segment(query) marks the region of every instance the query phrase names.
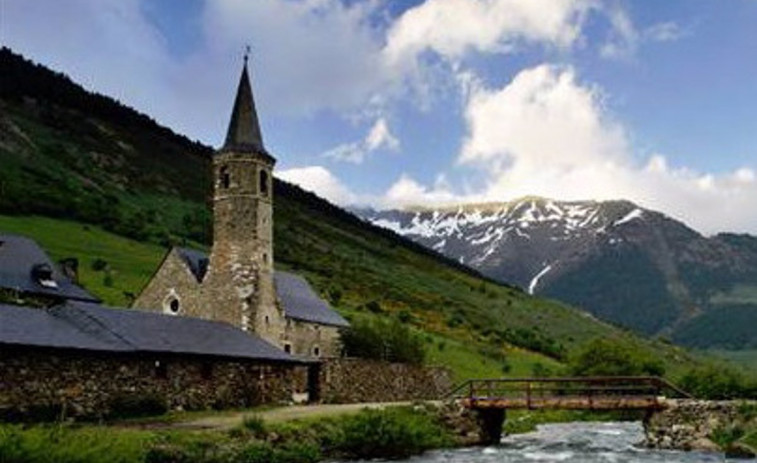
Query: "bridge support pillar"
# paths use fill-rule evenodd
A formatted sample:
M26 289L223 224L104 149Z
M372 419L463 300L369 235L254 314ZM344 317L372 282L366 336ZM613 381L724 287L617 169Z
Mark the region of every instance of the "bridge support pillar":
M505 409L501 408L484 408L476 410L476 416L478 424L480 428L480 434L482 443L486 445L494 445L499 444L502 436L503 426L505 419Z

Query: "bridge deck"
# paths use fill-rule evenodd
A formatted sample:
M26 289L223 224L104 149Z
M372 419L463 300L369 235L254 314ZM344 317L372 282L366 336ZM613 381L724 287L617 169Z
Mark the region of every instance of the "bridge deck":
M664 398L652 397L641 397L593 396L591 397L540 397L528 399L524 398L464 398L460 401L466 408L485 409L489 408L512 409L527 409L531 410L546 409L589 410L651 410L664 408Z
M470 380L462 384L451 393L467 408L480 409L536 409L611 410L652 410L664 408L665 404L664 392L671 392L675 395L689 396L669 382L657 377L583 377L581 378L539 378Z

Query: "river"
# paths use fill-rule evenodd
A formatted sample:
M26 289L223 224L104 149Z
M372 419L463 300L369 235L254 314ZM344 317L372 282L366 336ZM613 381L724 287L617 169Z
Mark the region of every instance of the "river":
M499 447L457 449L431 452L402 461L409 463L533 463L539 462L616 463L656 462L677 463L725 462L723 454L694 452L662 451L645 449L638 446L644 437L641 423L627 422L593 423L577 422L573 423L541 425L536 432L505 437Z

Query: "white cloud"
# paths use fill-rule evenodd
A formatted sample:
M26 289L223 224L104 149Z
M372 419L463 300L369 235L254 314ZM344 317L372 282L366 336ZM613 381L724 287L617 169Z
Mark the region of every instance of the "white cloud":
M678 40L686 36L687 32L679 25L672 21L668 21L655 24L644 30L644 36L648 41L663 42L669 42Z
M385 52L388 61L400 67L411 65L424 51L431 50L450 59L459 58L469 50L491 53L506 52L521 42L545 44L568 48L578 38L585 14L594 6L595 2L590 0L428 0L423 3L406 11L389 30Z
M378 200L381 206L386 207L402 207L423 204L441 204L458 202L460 198L452 192L443 175L438 177L432 189L424 186L406 174L402 174L400 178L391 186L383 197Z
M231 106L244 44L252 44L251 71L259 110L266 115L303 115L326 109L341 111L363 106L378 94L391 94L394 78L382 61L383 24L373 19L378 7L376 2L358 3L348 6L339 0L282 1L278 0L214 0L205 2L196 33L202 36L198 48L179 58L170 52L165 39L140 7L141 0L25 0L21 1L2 1L2 23L0 41L15 50L58 71L64 72L90 89L115 97L177 131L213 144L220 142Z
M679 40L687 35L687 31L674 21L667 21L653 24L640 31L634 24L627 10L623 8L617 3L612 3L604 8L612 26L609 32L607 40L600 46L600 55L606 58L619 59L626 59L633 58L640 46L647 43L660 42L671 42Z
M664 156L655 154L642 164L635 161L624 128L609 116L603 103L601 89L580 82L572 68L543 65L522 71L507 85L499 89L489 89L473 81L465 111L468 133L458 160L460 164L472 167L485 175L485 181L470 193L458 193L447 185L427 187L404 175L386 194L388 202L423 204L458 202L501 201L528 195L539 195L559 199L629 199L649 208L663 211L706 233L722 231L753 232L757 229L757 216L751 212L757 210L757 174L754 169L746 167L725 173L703 173L684 168L672 168Z
M389 128L385 118L378 118L362 141L343 144L327 151L323 156L325 157L356 164L360 164L372 153L381 150L395 151L399 150L400 144L399 140L393 135Z
M306 190L317 194L333 203L344 205L354 204L358 202L358 197L351 191L335 176L326 168L321 166L309 166L277 171L275 176L283 180L295 184Z

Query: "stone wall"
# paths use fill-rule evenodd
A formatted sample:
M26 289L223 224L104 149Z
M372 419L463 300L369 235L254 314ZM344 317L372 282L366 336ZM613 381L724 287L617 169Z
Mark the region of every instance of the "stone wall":
M268 403L289 402L296 387L303 387L301 368L286 364L264 364L247 361L233 361L182 356L158 356L84 353L80 351L49 350L29 348L20 349L0 347L0 415L22 416L37 408L64 409L67 416L94 418L107 416L116 400L127 398L142 398L153 397L163 401L171 409L193 410L214 408L247 407Z
M451 371L442 367L431 367L361 359L341 358L323 360L320 371L320 397L323 402L330 403L385 402L397 401L441 399L452 388Z
M661 449L694 450L716 451L720 448L709 439L713 431L719 428L735 424L739 419L738 409L744 405L744 401L671 400L670 400L666 400L664 410L651 414L645 422L646 445L650 447Z

